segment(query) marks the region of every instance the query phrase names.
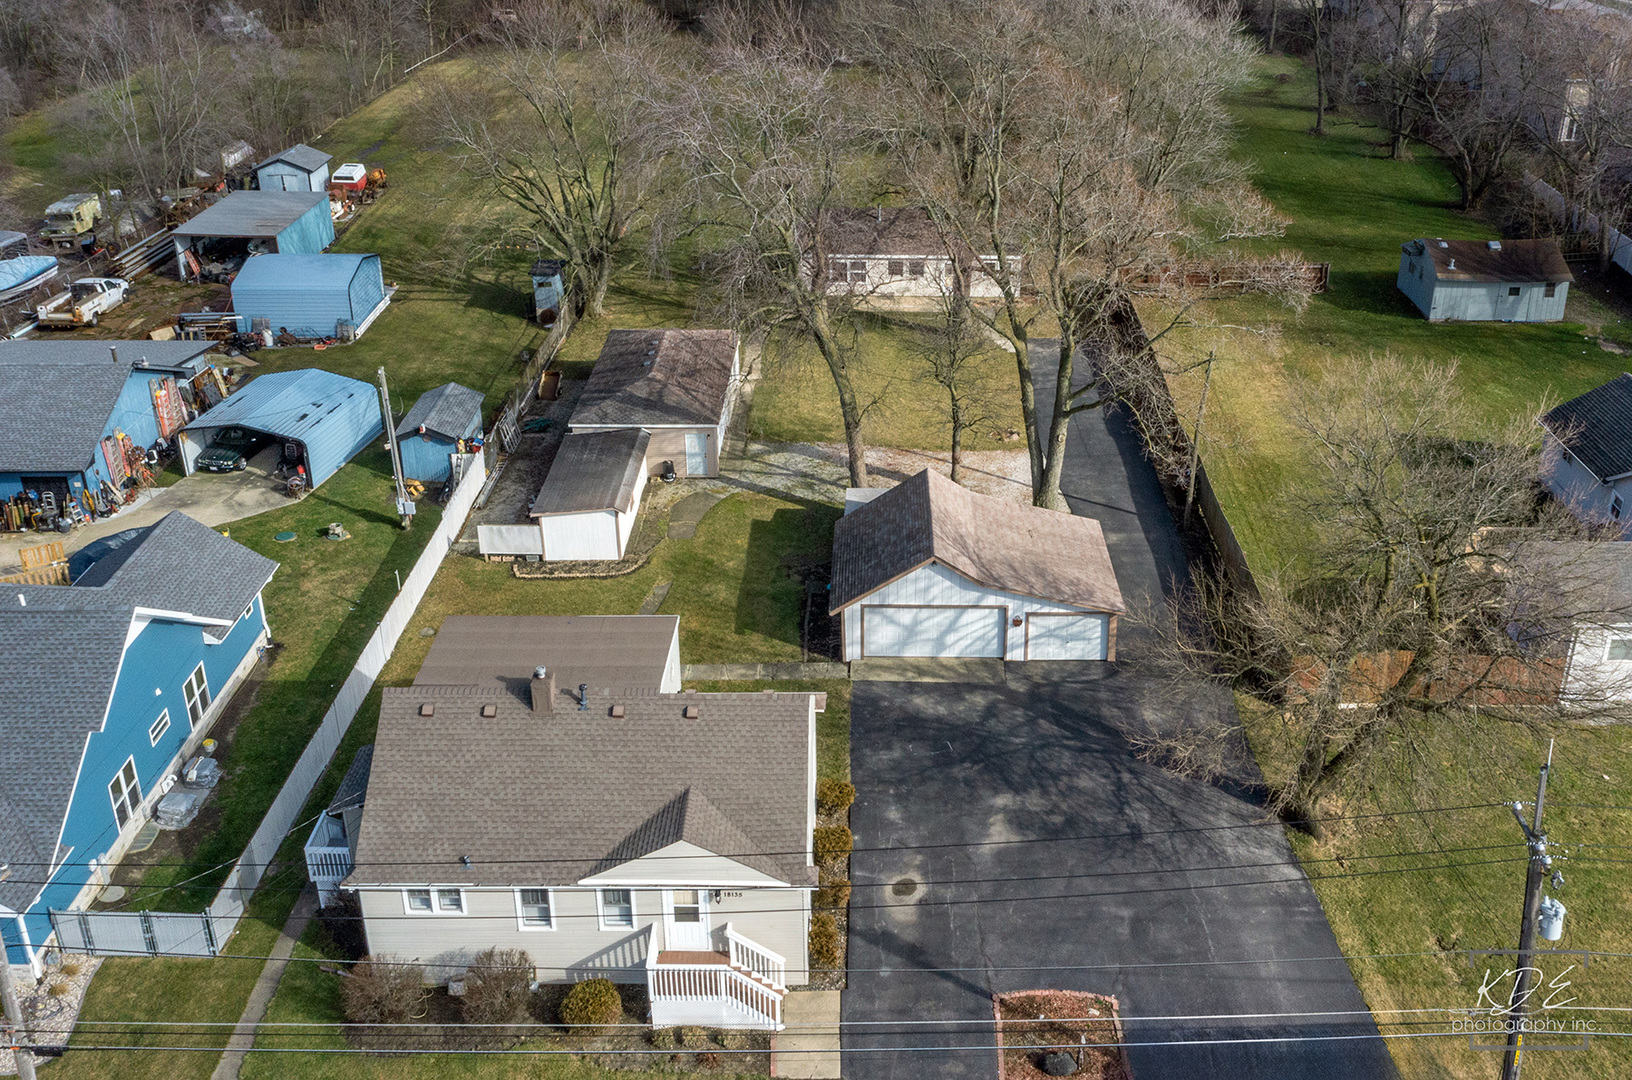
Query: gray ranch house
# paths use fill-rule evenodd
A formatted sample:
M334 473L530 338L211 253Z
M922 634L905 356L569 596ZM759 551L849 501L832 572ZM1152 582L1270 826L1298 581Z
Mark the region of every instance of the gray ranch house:
M432 984L458 978L487 947L524 949L542 982L571 982L595 976L648 987L652 1023L778 1030L787 988L807 982L810 899L818 880L811 846L815 815L815 717L826 705L821 693L680 693L676 616L469 618L447 619L413 686L385 688L350 871L341 885L357 892L369 951L420 963Z
M1539 419L1545 431L1543 453L1544 481L1549 490L1583 522L1618 528L1624 538L1632 535L1632 425L1632 374L1623 373L1609 382L1561 404Z
M1555 240L1520 240L1480 241L1422 238L1403 244L1397 284L1430 321L1552 322L1563 319L1569 286L1574 279Z

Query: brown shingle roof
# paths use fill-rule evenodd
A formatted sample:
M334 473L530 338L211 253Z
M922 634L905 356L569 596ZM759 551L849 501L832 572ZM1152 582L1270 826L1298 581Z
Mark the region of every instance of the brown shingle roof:
M1556 241L1541 239L1499 241L1499 248L1492 248L1488 241L1429 239L1412 240L1404 248L1409 254L1421 255L1424 249L1433 262L1437 279L1448 281L1540 283L1562 283L1574 280Z
M707 426L719 424L731 389L738 342L737 333L728 330L614 329L609 334L570 421L570 427L631 426Z
M1100 525L1096 520L977 494L927 469L841 519L835 529L831 609L835 613L916 568L936 561L980 585L1099 611L1122 612L1125 608Z
M570 433L564 437L529 514L535 518L548 515L608 510L627 512L633 508L650 440L650 433L638 426L613 430Z
M592 692L589 708L536 713L507 691L496 687L419 685L384 689L368 792L350 885L571 885L600 870L683 839L794 884L814 885L814 871L808 866L811 693L659 694ZM698 719L682 718L687 704L700 706ZM485 704L496 706L493 718L480 715ZM625 716L611 717L612 704L622 705ZM433 716L421 716L421 705L434 704Z
M678 615L636 615L632 616L450 616L445 618L415 679L415 685L471 685L508 687L523 702L529 700L529 682L536 666L546 666L555 676L562 707L575 708L572 698L581 683L600 689L659 692L665 667L678 631Z
M829 210L822 218L822 250L828 256L860 256L947 257L947 247L940 231L927 211L920 207L891 208L865 207Z

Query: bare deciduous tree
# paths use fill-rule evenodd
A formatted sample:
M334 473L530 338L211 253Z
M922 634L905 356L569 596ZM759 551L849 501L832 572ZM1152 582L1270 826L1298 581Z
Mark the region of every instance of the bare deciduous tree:
M1294 419L1315 472L1301 509L1319 526L1314 544L1300 564L1259 573L1259 596L1244 595L1203 576L1182 604L1146 618L1160 632L1152 656L1180 680L1203 678L1249 690L1275 703L1282 716L1275 756L1288 762L1284 774L1271 778L1277 807L1303 821L1319 819L1323 801L1371 767L1418 746L1428 729L1455 725L1471 740L1493 738L1504 724L1541 730L1567 719L1623 717L1632 711L1632 689L1615 673L1563 683L1564 661L1576 634L1627 616L1604 611L1601 579L1579 572L1596 550L1574 519L1538 497L1539 448L1534 424L1525 419L1480 442L1444 434L1477 429L1456 391L1453 368L1412 366L1387 358L1300 387ZM1144 739L1146 752L1203 769L1228 733L1216 726Z
M948 293L940 299L935 323L925 332L917 357L925 378L936 386L944 396L950 436L950 478L961 484L964 436L969 431L993 418L993 399L989 368L994 359L993 345L982 322L974 315L968 298L958 293Z
M446 76L431 83L423 98L432 126L455 146L465 167L525 214L523 222L506 230L506 242L522 239L566 263L565 278L577 315L600 316L612 274L650 220L663 178L663 157L657 150L657 130L643 94L646 79L669 48L663 26L646 11L618 2L579 5L549 2L507 32L496 57L478 73Z

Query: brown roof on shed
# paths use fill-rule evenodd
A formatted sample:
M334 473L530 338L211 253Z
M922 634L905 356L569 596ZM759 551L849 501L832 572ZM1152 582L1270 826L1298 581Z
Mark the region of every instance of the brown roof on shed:
M1499 248L1492 248L1489 241L1429 239L1413 240L1402 247L1408 254L1420 255L1426 252L1432 260L1437 278L1446 281L1540 283L1561 283L1574 281L1557 242L1543 239L1498 241Z
M546 666L555 676L564 707L573 708L577 685L584 683L599 689L658 692L678 628L679 616L666 615L632 616L447 616L416 676L415 685L467 685L509 687L521 702L530 700L529 683L536 666Z
M717 426L725 410L737 354L738 335L730 330L614 329L609 334L570 421L570 427L633 426Z
M593 692L589 708L538 714L503 689L472 686L415 686L384 689L367 799L360 828L352 885L566 885L684 839L794 885L815 885L814 870L807 866L811 693L657 694ZM686 705L700 706L698 719L682 718ZM496 717L480 716L485 704L496 705ZM610 716L613 703L624 706L623 717ZM424 704L434 705L433 716L420 715Z
M927 469L842 518L835 528L831 610L836 612L923 565L936 561L980 585L1098 611L1123 612L1125 608L1099 522L1093 519L977 494Z
M534 501L530 516L536 518L548 515L607 510L626 512L634 507L637 486L645 466L645 457L651 436L644 428L633 427L603 431L570 433L563 438L549 472Z

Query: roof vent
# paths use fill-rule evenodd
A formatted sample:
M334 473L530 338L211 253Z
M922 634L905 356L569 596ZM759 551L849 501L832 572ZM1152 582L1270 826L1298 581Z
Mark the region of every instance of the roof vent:
M433 703L422 703L419 708L419 715L422 717L433 717L435 713L435 707Z
M485 718L491 718L496 717L497 711L497 706L493 703L488 703L481 706L480 715Z
M552 713L556 689L554 675L543 666L535 667L529 688L529 700L533 713Z
M1454 257L1449 260L1448 269L1455 270L1456 268L1456 261Z
M1488 249L1492 251L1502 251L1502 246L1501 241L1497 240L1492 240L1487 242Z
M625 717L625 707L620 704L615 704L610 707L609 714L611 718L617 719L621 719Z
M690 720L694 720L700 718L700 707L696 705L686 705L683 710L683 718Z

